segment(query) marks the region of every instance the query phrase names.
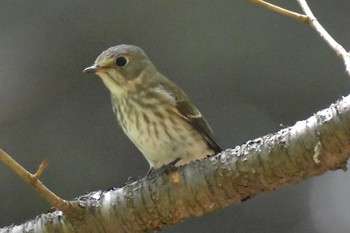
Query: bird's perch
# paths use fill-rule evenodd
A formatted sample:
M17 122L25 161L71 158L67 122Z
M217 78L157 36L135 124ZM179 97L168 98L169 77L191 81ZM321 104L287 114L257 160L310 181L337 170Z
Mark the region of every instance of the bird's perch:
M350 96L347 96L306 120L298 122L293 126L248 142L233 149L229 149L217 155L179 168L166 174L156 174L151 177L146 177L123 187L105 191L98 191L82 196L71 202L74 206L79 205L82 210L79 215L67 217L60 211L44 214L24 224L1 229L0 232L18 232L28 228L47 232L53 231L64 232L94 232L100 232L102 228L104 232L152 232L163 228L167 225L175 224L191 216L197 216L220 209L231 204L239 203L265 191L269 191L290 184L295 183L309 177L322 174L329 170L341 169L345 170L347 161L350 155Z

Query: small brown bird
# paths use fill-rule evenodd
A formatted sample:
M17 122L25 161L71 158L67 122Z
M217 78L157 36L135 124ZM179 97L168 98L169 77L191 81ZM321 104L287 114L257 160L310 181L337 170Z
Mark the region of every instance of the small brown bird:
M192 103L186 94L175 84L160 73L142 50L138 47L131 45L119 45L108 49L98 56L94 64L83 71L85 73L95 73L99 75L111 94L113 109L119 124L125 133L138 148L150 164L151 170L170 164L175 166L179 166L201 158L219 153L221 149L212 138L212 131L207 122L196 107Z

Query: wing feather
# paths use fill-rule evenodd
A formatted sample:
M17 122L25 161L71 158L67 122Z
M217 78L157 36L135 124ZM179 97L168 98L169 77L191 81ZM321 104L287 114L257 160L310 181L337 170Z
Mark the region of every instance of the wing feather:
M222 150L214 140L212 130L210 126L206 120L202 115L199 110L195 107L184 92L172 82L163 82L160 87L166 91L173 99L175 105L181 116L195 128L198 132L202 134L203 137L206 141L209 147L217 153L221 152Z

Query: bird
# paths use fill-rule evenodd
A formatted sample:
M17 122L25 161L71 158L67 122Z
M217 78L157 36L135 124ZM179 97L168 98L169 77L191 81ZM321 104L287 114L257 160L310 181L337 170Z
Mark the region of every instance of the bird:
M222 151L219 145L214 141L212 130L209 124L182 89L173 82L160 73L142 49L136 46L132 45L121 44L107 49L98 56L93 65L88 67L83 70L84 73L92 73L98 75L110 92L112 105L117 121L124 132L140 151L148 162L150 166L149 173L164 166L171 165L175 167L181 166L200 159L217 154Z

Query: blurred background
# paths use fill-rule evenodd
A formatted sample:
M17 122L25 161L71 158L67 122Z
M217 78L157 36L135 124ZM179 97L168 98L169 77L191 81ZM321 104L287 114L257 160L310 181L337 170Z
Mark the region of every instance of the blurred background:
M160 71L184 89L211 124L218 143L224 148L234 147L254 138L278 131L281 124L287 126L307 118L349 92L350 79L345 73L343 63L314 30L301 23L246 1L229 0L223 1L152 0L144 1L85 1L48 1L2 0L0 10L0 147L10 154L29 171L34 172L44 159L49 159L49 165L41 180L60 197L70 199L90 191L122 186L129 177L139 178L145 175L149 168L147 162L136 148L127 138L117 124L111 108L109 93L97 76L82 74L82 70L91 64L100 53L108 47L123 43L137 45L142 47ZM167 233L178 232L230 232L341 233L350 231L349 175L341 171L334 171L273 192L264 193L248 201L202 217L190 219L162 231ZM49 210L51 206L4 165L0 163L0 227L21 223ZM346 48L350 48L349 12L350 2L345 0L332 1L318 0L309 3L315 14L331 35ZM296 1L283 1L283 7L300 12Z

